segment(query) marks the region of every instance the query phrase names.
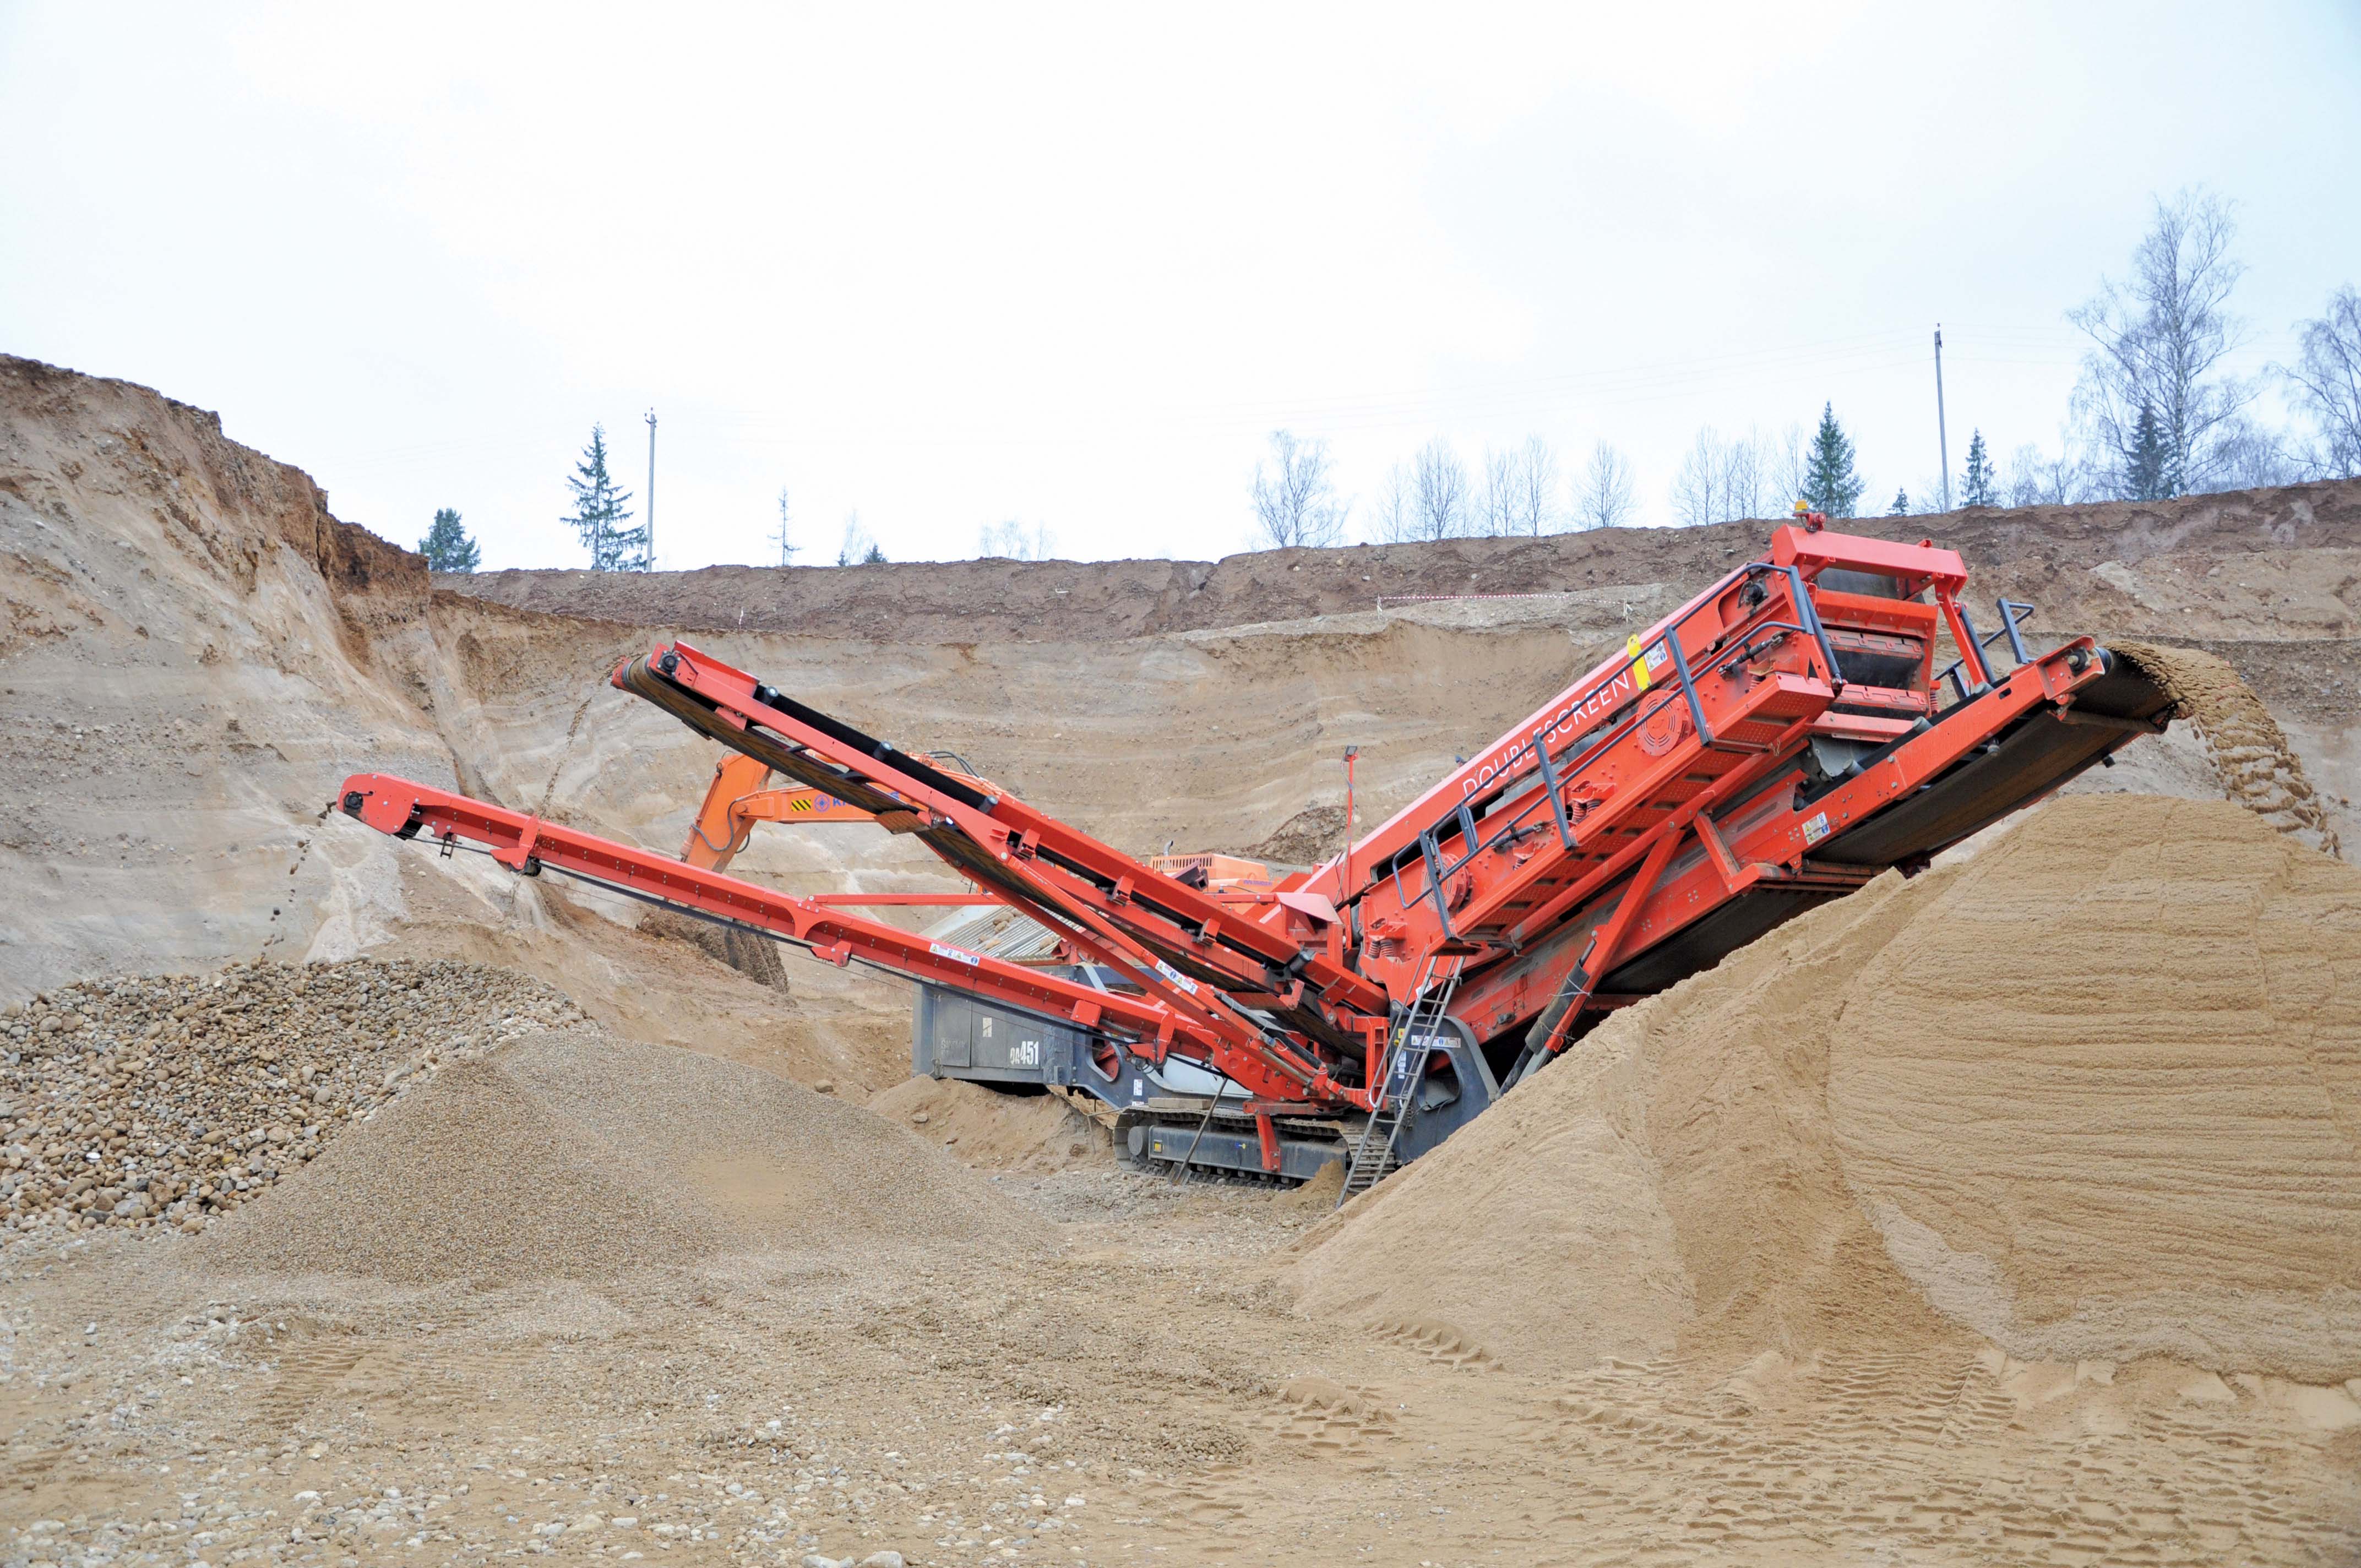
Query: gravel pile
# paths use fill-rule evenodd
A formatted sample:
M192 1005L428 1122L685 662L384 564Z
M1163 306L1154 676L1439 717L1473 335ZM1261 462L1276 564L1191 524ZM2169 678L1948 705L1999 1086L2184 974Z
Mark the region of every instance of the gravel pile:
M912 1245L935 1257L983 1248L1000 1259L1038 1254L1047 1243L1040 1223L944 1153L863 1110L757 1069L674 1047L618 1040L590 1024L564 1028L527 1027L492 1051L456 1057L259 1203L208 1232L191 1255L216 1274L351 1277L409 1285L464 1280L487 1288L548 1279L637 1278L723 1255L790 1251L868 1259Z
M346 1140L268 1203L223 1224L198 1246L206 1266L223 1272L346 1275L412 1284L466 1279L489 1288L547 1277L599 1278L692 1260L725 1249L733 1238L727 1222L551 1109L491 1058L457 1058Z
M201 1229L211 1216L239 1207L317 1155L339 1129L368 1114L449 1057L532 1026L573 1022L582 1015L563 995L522 974L451 962L361 959L333 965L238 964L218 974L86 981L0 1010L0 1245L30 1235L108 1227Z

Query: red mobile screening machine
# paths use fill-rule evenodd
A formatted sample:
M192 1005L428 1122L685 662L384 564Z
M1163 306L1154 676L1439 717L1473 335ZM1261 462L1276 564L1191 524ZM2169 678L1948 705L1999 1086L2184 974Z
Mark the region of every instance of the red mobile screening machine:
M1795 915L1898 866L1905 872L2169 723L2172 699L2135 663L2081 637L2034 652L2021 630L2031 606L1999 600L1996 628L1981 633L1962 598L1967 573L1954 551L1826 532L1810 517L1774 531L1763 556L1727 573L1324 865L1222 888L1164 873L980 779L876 739L684 642L662 643L610 677L726 747L893 833L914 835L991 902L1007 905L1054 937L1054 965L1012 963L699 867L386 775L355 775L337 795L340 810L387 833L482 849L520 874L558 873L917 981L920 1068L1014 1087L1042 1084L1090 1092L1115 1108L1120 1157L1290 1181L1345 1158L1349 1196L1437 1143L1564 1051L1609 1011L1667 988Z

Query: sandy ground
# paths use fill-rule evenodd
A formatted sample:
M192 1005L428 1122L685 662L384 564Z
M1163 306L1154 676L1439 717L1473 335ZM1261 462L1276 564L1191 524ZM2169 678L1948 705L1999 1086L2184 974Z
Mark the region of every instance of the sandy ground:
M1136 851L1179 842L1312 859L1341 827L1341 746L1360 743L1364 812L1386 812L1714 572L1759 548L1759 526L1166 563L964 565L603 579L535 573L430 585L413 559L334 519L302 474L222 439L217 420L141 389L0 358L0 786L17 806L0 846L16 896L0 921L0 1003L106 974L211 970L232 959L447 959L527 972L569 997L589 1022L460 1054L203 1234L42 1232L0 1244L0 1562L471 1562L497 1556L790 1563L898 1550L912 1563L2347 1562L2361 1554L2361 1392L2325 1328L2312 1361L2262 1340L2097 1344L2056 1286L2058 1223L2019 1194L2000 1299L1958 1258L1994 1202L1974 1181L1920 1182L1910 1122L1859 1118L1858 1178L1948 1250L1856 1203L1827 1234L1883 1284L1822 1333L1717 1307L1681 1216L1744 1212L1710 1160L1680 1203L1664 1197L1671 1122L1635 1140L1649 1093L1526 1140L1557 1162L1488 1241L1466 1208L1390 1231L1374 1222L1451 1172L1417 1167L1336 1219L1315 1197L1142 1179L1096 1160L1090 1125L1057 1105L908 1082L906 991L791 957L782 990L611 905L319 817L345 772L399 771L670 850L710 773L711 747L601 681L615 660L675 630L906 746L951 746L1027 796ZM2210 651L2259 691L2293 763L2234 701L2077 789L2250 801L2320 842L2352 842L2361 488L2345 484L2128 507L1910 520L1966 550L1979 591L2040 602L2039 626ZM794 891L945 888L950 880L906 840L825 828L762 834L740 869ZM2339 959L2275 970L2264 1036L2306 1027L2311 1073L2350 1070L2352 970ZM2342 1191L2356 1134L2325 1088L2319 1155L2224 1169L2235 1190ZM2252 1273L2253 1213L2223 1230L2136 1218L2155 1250L2201 1245L2215 1275ZM2332 1319L2355 1291L2345 1233L2323 1218L2306 1291ZM1538 1190L1563 1196L1555 1271L1515 1285ZM1929 947L1879 991L1906 1032L1947 958ZM1971 961L1948 983L2004 1016L2048 1017ZM1996 1068L1925 1059L1902 1101ZM1772 1208L1804 1168L1772 1163L1737 1184ZM2104 1117L2044 1132L2068 1167ZM375 1060L333 1021L307 1051ZM1802 960L1747 980L1794 1003ZM2252 1329L2256 1309L2217 1291L2205 1310ZM1378 605L1380 594L1533 596Z
M1516 1371L1444 1325L1406 1320L1352 1329L1295 1316L1278 1280L1318 1212L1257 1190L1168 1185L1097 1168L987 1183L1050 1238L1047 1255L957 1246L728 1258L592 1282L540 1279L478 1288L218 1277L98 1242L8 1260L13 1332L1 1400L14 1561L476 1561L520 1554L724 1563L901 1551L911 1562L1554 1563L1664 1561L1997 1563L2347 1561L2361 1532L2355 1432L2317 1387L2164 1361L2023 1363L1968 1336L1828 1343L1807 1356L1611 1358L1568 1376Z

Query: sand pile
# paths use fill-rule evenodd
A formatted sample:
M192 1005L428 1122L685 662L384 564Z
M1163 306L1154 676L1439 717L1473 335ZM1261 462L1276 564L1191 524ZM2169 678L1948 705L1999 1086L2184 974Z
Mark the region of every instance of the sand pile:
M868 1111L757 1069L692 1053L586 1033L527 1042L502 1054L500 1064L547 1105L586 1128L608 1148L732 1219L741 1234L763 1246L860 1251L900 1245L1022 1250L1041 1245L1042 1232L1033 1218L994 1193L940 1147L906 1135Z
M1048 1171L1103 1164L1111 1155L1110 1133L1062 1097L1054 1093L1022 1096L999 1092L980 1084L916 1076L871 1098L868 1107L877 1114L907 1126L921 1138L939 1145L965 1164L994 1170Z
M671 939L695 948L709 957L783 993L793 993L777 942L734 927L727 927L667 909L651 910L642 920L639 929L647 935Z
M754 1069L675 1049L620 1042L588 1025L530 1035L487 1055L457 1061L351 1133L270 1198L202 1238L198 1254L207 1267L231 1273L338 1274L409 1284L465 1280L489 1286L539 1278L606 1278L681 1266L730 1253L819 1250L851 1261L896 1245L1026 1250L1040 1245L1037 1226L949 1158L861 1110Z
M2130 656L2177 701L2183 716L2195 726L2214 762L2229 798L2252 809L2280 830L2330 854L2341 856L2339 839L2301 761L2271 711L2227 662L2203 651L2117 640L2114 650Z
M1617 1015L1469 1129L1359 1203L1294 1266L1304 1310L1331 1317L1444 1324L1514 1365L1563 1372L1679 1349L1737 1362L1767 1348L1795 1355L1864 1337L1895 1349L1973 1329L2023 1359L2125 1360L2151 1353L2316 1382L2361 1375L2361 874L2304 849L2228 805L2109 795L2055 801L1974 858L1905 883L1894 875L1807 916L1654 1001Z
M82 981L0 1010L0 1238L49 1229L197 1227L208 1214L236 1208L314 1156L344 1127L400 1092L413 1072L448 1052L489 1042L501 1028L577 1018L572 1003L530 977L459 963L359 960L339 964L238 964L214 974Z

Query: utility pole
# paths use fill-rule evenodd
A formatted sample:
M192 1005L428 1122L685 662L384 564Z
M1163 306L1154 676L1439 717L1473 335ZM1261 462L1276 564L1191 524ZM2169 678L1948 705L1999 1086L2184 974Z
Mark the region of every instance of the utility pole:
M645 569L653 572L655 561L654 502L655 442L657 417L651 407L644 415L649 433L648 475L646 492L646 526Z
M1938 422L1938 449L1941 465L1940 473L1942 509L1947 513L1950 509L1950 491L1948 464L1948 441L1945 420L1941 367L1942 339L1938 323L1934 331L1934 358Z
M1355 765L1359 749L1358 745L1347 745L1343 752L1346 774L1345 839L1339 896L1348 897L1355 884L1353 879L1353 847L1356 824L1355 792Z

